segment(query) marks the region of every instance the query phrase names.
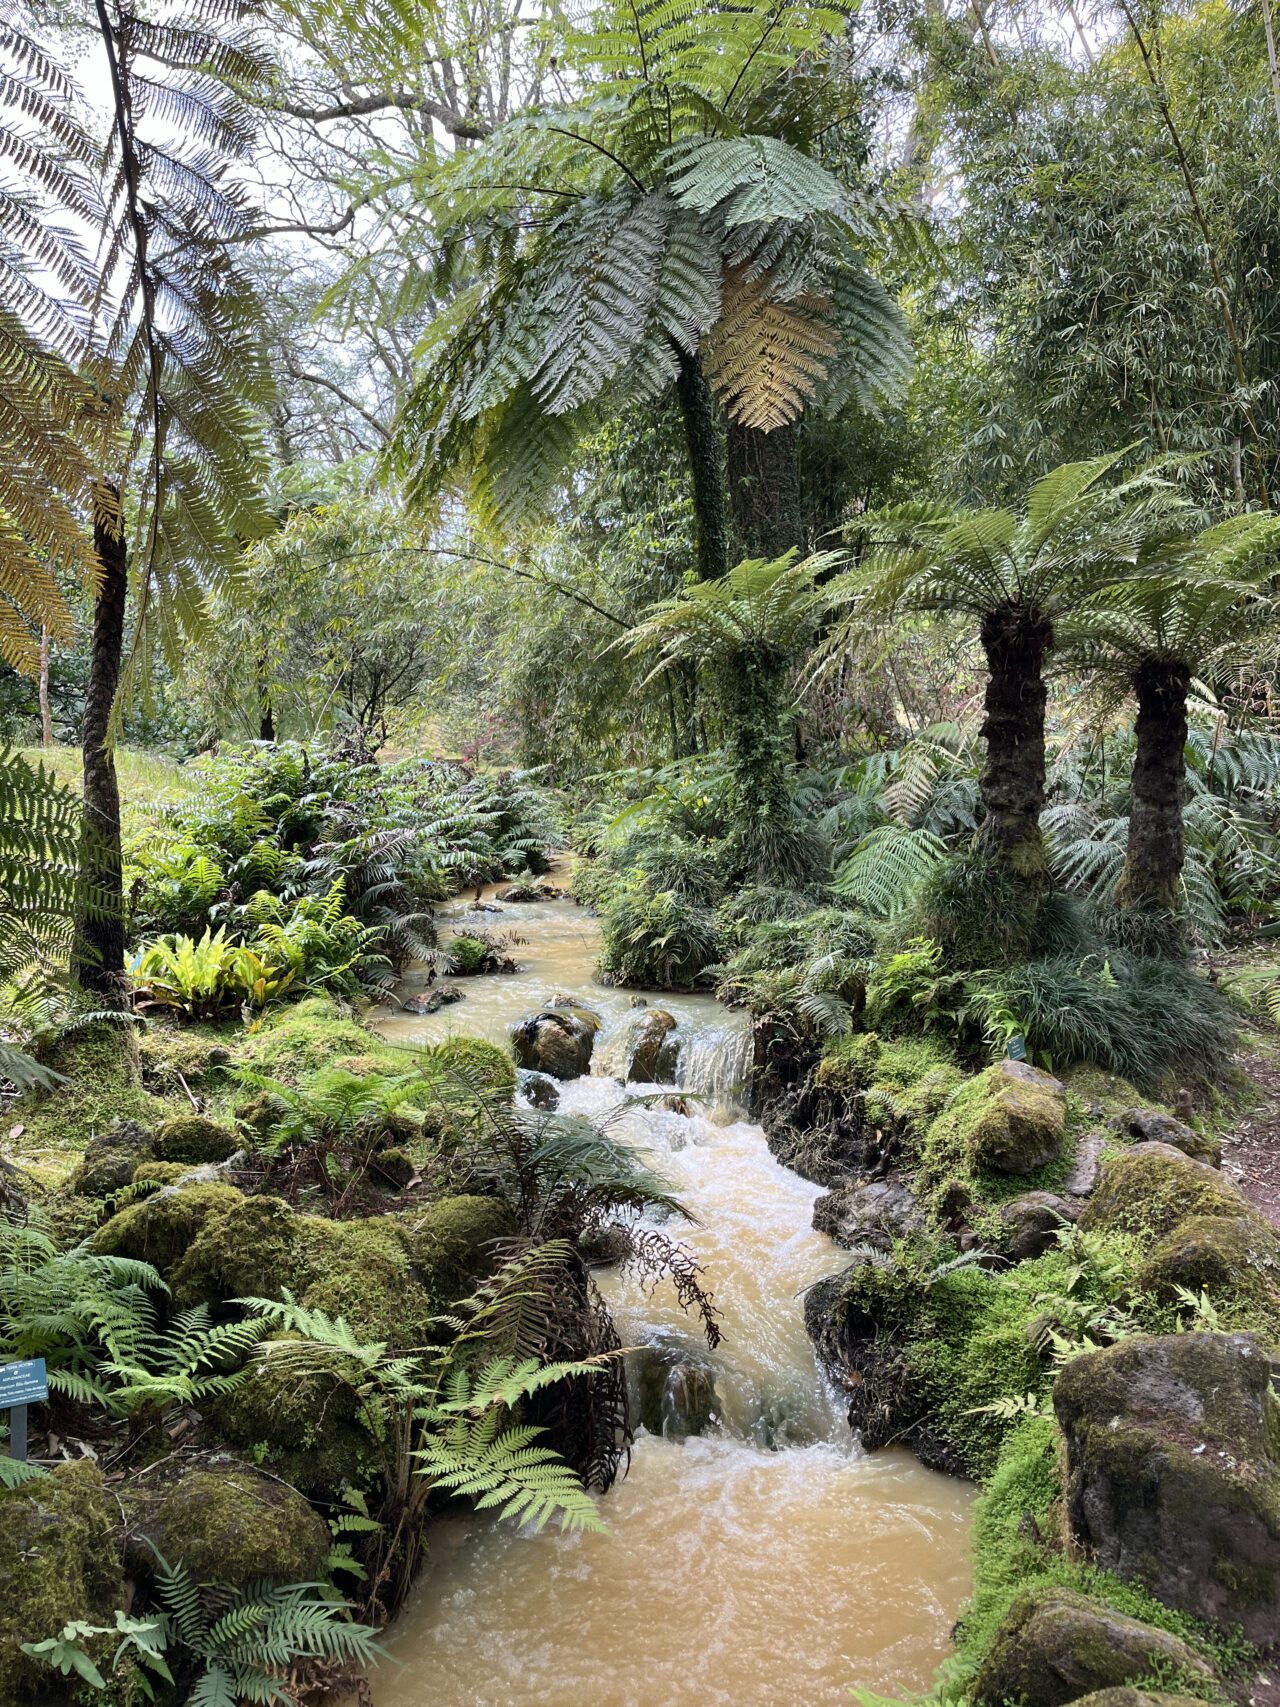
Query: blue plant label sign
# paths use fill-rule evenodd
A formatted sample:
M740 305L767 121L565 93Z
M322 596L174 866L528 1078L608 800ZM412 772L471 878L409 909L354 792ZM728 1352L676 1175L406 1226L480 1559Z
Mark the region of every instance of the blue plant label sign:
M0 1365L0 1408L26 1405L47 1400L48 1390L45 1359L36 1359Z
M1007 1057L1016 1061L1025 1061L1027 1057L1025 1039L1023 1034L1014 1034L1009 1040L1007 1046Z

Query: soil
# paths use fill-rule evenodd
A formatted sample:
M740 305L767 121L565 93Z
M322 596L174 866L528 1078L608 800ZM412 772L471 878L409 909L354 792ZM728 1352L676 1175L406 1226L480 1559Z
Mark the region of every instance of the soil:
M1280 1230L1280 1060L1273 1052L1251 1051L1238 1058L1237 1064L1257 1088L1259 1099L1223 1138L1223 1171L1231 1177L1258 1211Z

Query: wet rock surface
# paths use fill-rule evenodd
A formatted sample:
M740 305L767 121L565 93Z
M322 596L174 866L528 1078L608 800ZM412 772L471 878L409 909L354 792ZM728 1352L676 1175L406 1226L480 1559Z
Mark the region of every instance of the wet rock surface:
M557 999L553 1004L519 1023L512 1032L513 1049L519 1066L561 1080L577 1079L589 1072L596 1034L600 1025L599 1017L589 1010Z
M1280 1410L1271 1387L1272 1367L1260 1341L1251 1335L1202 1332L1127 1341L1074 1359L1063 1368L1055 1385L1054 1405L1067 1450L1066 1515L1074 1545L1098 1566L1140 1583L1167 1605L1227 1627L1239 1626L1250 1641L1265 1648L1280 1642Z
M518 1088L533 1107L548 1111L554 1110L558 1106L560 1093L556 1081L548 1074L531 1069L521 1068L517 1074Z
M1090 1196L1096 1188L1100 1174L1106 1135L1098 1131L1090 1131L1081 1136L1077 1143L1075 1155L1068 1173L1061 1187L1064 1196L1081 1198Z
M972 1699L982 1707L1060 1707L1092 1693L1149 1679L1162 1670L1212 1685L1215 1674L1184 1641L1167 1632L1064 1589L1051 1588L1028 1592L1016 1598L975 1678Z
M1200 1133L1179 1119L1155 1109L1129 1109L1116 1122L1118 1130L1141 1141L1162 1143L1173 1147L1196 1160L1220 1167L1222 1159L1222 1145L1217 1139Z
M849 1181L815 1201L812 1225L847 1249L866 1244L887 1252L895 1240L925 1229L927 1219L910 1187L898 1181Z
M628 1057L624 1078L629 1083L667 1083L675 1077L678 1055L678 1044L673 1034L678 1026L675 1017L663 1009L646 1008L640 1011L627 1040Z
M978 1114L969 1136L970 1153L976 1167L1014 1175L1029 1173L1058 1157L1062 1150L1066 1133L1065 1087L1057 1079L1024 1063L1005 1059L990 1072L990 1103Z

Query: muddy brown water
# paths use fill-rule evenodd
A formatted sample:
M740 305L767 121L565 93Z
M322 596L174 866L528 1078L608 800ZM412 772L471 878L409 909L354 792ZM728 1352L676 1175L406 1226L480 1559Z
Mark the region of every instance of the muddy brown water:
M971 1486L922 1469L906 1452L863 1453L849 1433L839 1398L816 1365L802 1321L801 1290L841 1266L842 1254L809 1224L817 1188L775 1163L760 1128L740 1117L747 1042L741 1020L706 996L648 998L677 1017L681 1051L674 1085L701 1093L687 1115L629 1101L641 1088L618 1081L632 994L594 985L597 923L568 901L505 906L501 913L475 913L462 901L442 911L442 940L459 927L519 931L519 974L459 980L466 999L425 1018L384 1011L379 1028L394 1040L428 1040L456 1032L505 1040L512 1025L560 991L582 997L605 1021L590 1077L562 1087L561 1110L610 1118L614 1134L642 1149L698 1220L680 1233L702 1261L723 1320L724 1342L710 1355L666 1285L649 1297L630 1281L605 1280L625 1345L657 1344L712 1371L716 1418L707 1433L684 1440L640 1430L627 1475L600 1502L608 1535L527 1534L477 1518L446 1522L433 1533L430 1563L385 1642L392 1657L374 1676L374 1707L770 1707L776 1703L847 1703L855 1686L902 1696L924 1690L949 1649L949 1633L970 1586Z

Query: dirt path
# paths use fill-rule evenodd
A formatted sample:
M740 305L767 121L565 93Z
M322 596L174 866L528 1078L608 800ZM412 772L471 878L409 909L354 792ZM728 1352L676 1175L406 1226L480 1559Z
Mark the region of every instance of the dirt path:
M1251 1052L1240 1057L1237 1063L1259 1089L1260 1101L1239 1120L1224 1140L1223 1167L1257 1209L1276 1227L1280 1229L1280 1059L1269 1053Z

